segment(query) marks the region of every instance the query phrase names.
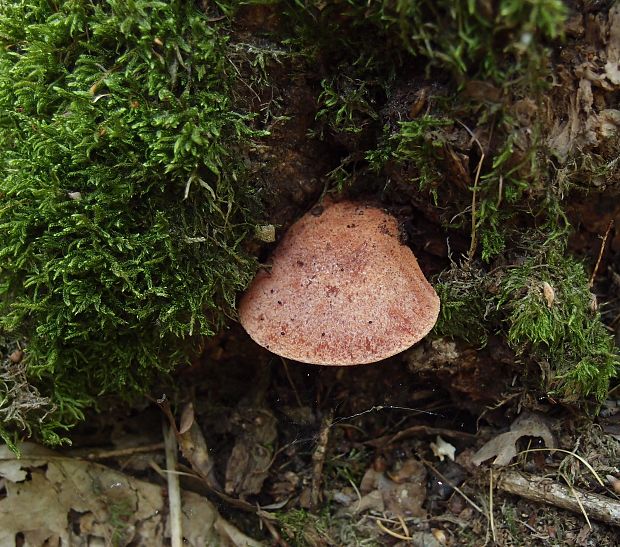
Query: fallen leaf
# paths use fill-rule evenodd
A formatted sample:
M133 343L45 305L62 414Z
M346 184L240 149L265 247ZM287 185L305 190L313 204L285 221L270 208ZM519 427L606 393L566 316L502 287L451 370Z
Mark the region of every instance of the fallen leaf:
M475 453L471 460L473 464L477 466L494 456L493 466L507 466L517 454L516 442L521 438L525 436L542 438L547 448L554 449L556 445L555 439L548 426L545 419L541 415L532 413L522 413L513 423L509 432L503 433L490 440Z
M237 437L226 466L225 479L225 492L229 495L236 495L242 498L251 495L260 493L272 462L275 442L277 438L277 421L272 412L264 408L240 407L231 421L235 425Z
M388 513L395 516L412 517L422 517L427 514L422 505L426 499L426 470L423 464L412 458L403 462L387 476L383 471L377 471L371 467L366 472L360 485L360 491L363 495L359 501L354 501L349 508L349 513L357 514L370 509Z
M195 416L193 407L193 403L188 403L184 408L181 416L178 431L181 435L189 431L194 422Z
M29 547L90 544L139 545L165 545L169 539L167 501L161 486L136 479L99 464L65 457L30 443L20 445L21 456L20 460L5 446L0 446L0 478L4 479L5 495L0 501L0 545L14 545L16 534L21 534ZM182 492L184 546L221 545L243 545L249 547L259 547L261 544L244 535L222 518L209 500L191 492Z
M620 4L616 4L610 9L608 17L609 23L607 51L607 61L605 65L605 73L608 79L615 85L620 85Z

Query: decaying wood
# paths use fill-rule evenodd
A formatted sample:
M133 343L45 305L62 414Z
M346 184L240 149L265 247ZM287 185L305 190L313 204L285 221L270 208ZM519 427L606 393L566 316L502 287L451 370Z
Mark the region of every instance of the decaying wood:
M620 502L611 498L597 494L587 493L577 489L572 489L544 477L528 475L513 471L503 473L497 484L499 488L506 492L520 496L533 501L548 504L578 513L582 513L580 505L582 505L589 518L595 519L616 526L620 526ZM579 496L579 503L575 496Z

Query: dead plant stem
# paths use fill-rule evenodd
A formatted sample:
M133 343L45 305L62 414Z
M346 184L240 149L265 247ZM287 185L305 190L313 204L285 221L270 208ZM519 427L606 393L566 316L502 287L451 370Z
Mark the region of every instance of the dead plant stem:
M494 515L493 483L493 471L491 468L489 471L489 513L488 517L494 544L497 544L497 535L495 526Z
M610 231L614 224L613 218L609 223L605 233L602 239L596 263L589 281L589 287L591 288L593 285L601 262L605 247Z
M477 191L482 167L485 156L484 150L479 140L475 135L465 124L458 120L456 120L469 134L474 141L478 145L481 155L476 170L472 192L471 217L471 241L468 256L470 262L473 258L477 245L476 223Z
M170 522L171 547L182 547L183 543L182 518L181 497L179 480L179 476L175 473L177 465L177 446L175 432L172 426L164 419L162 427L165 447L167 473L168 499Z

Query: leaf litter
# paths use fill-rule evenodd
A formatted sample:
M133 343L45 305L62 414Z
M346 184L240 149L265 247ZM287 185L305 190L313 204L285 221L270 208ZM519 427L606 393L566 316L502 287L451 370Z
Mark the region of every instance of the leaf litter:
M4 495L0 502L0 545L12 545L18 535L23 536L26 546L72 545L96 545L102 541L107 545L163 545L170 536L166 500L160 486L130 476L99 464L62 456L57 453L32 444L22 444L20 448L22 455L20 460L5 446L0 447L0 474L3 484ZM197 547L208 545L245 545L249 547L259 547L260 543L246 536L222 518L213 504L205 498L192 492L182 492L183 514L182 518L185 545Z
M503 433L498 435L489 441L475 453L471 460L474 465L479 465L483 462L494 457L493 466L507 466L517 455L517 442L523 437L539 437L543 439L547 448L552 449L556 447L556 441L544 417L540 415L526 412L519 416L512 424L509 432Z

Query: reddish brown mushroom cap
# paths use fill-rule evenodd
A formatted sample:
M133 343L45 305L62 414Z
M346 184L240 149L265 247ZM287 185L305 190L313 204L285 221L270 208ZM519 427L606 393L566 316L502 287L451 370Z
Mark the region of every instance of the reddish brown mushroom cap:
M302 362L326 365L353 365L378 361L401 352L423 338L435 324L439 311L439 298L422 273L411 249L400 243L396 218L377 208L350 202L328 203L305 215L289 229L272 256L270 270L259 272L240 302L239 315L241 323L252 338L260 345L281 356Z

